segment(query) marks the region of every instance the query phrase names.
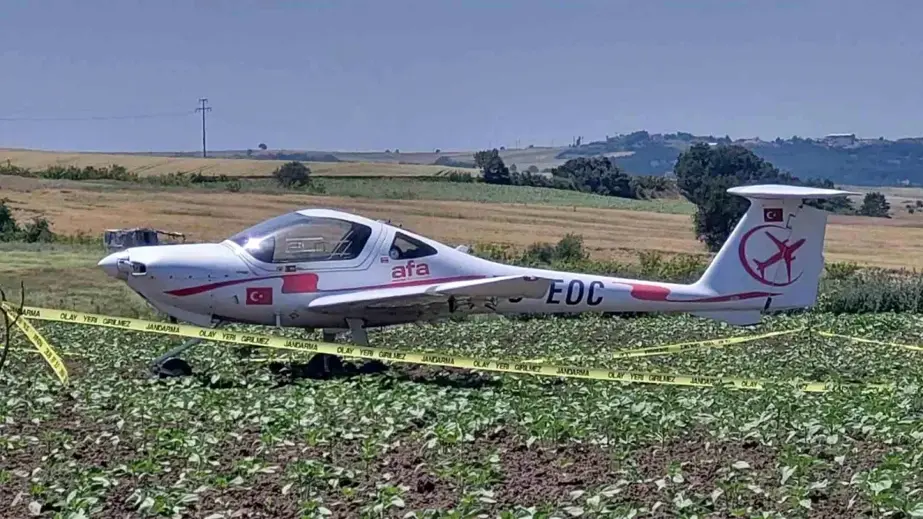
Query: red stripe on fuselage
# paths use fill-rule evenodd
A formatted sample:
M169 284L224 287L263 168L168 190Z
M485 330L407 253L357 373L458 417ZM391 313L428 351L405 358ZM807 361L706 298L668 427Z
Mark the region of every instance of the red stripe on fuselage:
M204 293L218 288L251 282L273 279L283 279L281 292L287 294L309 293L348 290L368 290L382 288L415 286L486 278L482 275L460 276L417 280L368 286L352 287L345 287L340 289L324 290L317 289L318 275L313 273L305 273L301 274L271 276L212 283L168 291L167 294L180 297Z
M317 286L318 276L314 273L300 273L302 274L272 276L256 278L251 278L205 284L165 292L170 295L181 297L203 293L219 288L241 284L253 281L259 281L271 279L283 279L282 293L309 293L318 291Z
M285 276L283 278L283 284L281 290L283 294L313 293L318 291L318 275L313 273L307 273Z
M667 299L671 293L670 289L662 286L639 283L623 283L632 287L630 294L636 299L646 301L703 303L732 301L733 300L749 299L779 295L778 293L761 292L757 291L753 292L744 292L718 296L701 297L683 300Z

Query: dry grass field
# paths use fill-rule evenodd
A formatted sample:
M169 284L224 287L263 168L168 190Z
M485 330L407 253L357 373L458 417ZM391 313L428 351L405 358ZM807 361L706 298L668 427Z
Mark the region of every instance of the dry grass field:
M0 162L31 169L42 169L52 166L102 167L116 164L145 177L181 172L247 177L267 176L287 161L219 158L166 157L131 154L77 153L0 149ZM442 166L377 162L309 162L313 174L319 176L433 176L446 169ZM475 174L479 174L477 169L451 168Z
M0 188L18 219L42 215L51 221L56 232L69 234L79 232L101 233L106 228L144 225L184 232L192 240L218 240L268 217L305 207L321 207L342 209L373 218L390 219L423 234L452 243L494 242L523 247L537 241L555 241L570 232L581 234L595 257L626 261L636 259L636 250L656 250L668 253L702 253L702 246L694 239L689 216L630 210L515 204L420 200L401 201L292 194L218 193L195 190L159 192L149 197L136 190L95 190L84 188L78 183L53 183L32 179L6 177L0 180ZM913 218L882 219L831 215L825 254L828 261L847 261L893 268L923 268L923 223Z

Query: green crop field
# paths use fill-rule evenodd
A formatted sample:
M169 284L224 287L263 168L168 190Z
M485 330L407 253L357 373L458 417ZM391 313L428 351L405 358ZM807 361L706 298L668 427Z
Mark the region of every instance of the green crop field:
M463 183L392 179L348 179L326 178L317 182L323 187L325 195L390 200L440 200L485 203L507 203L637 210L673 214L693 214L695 207L685 199L675 198L640 200L599 195L590 193L523 186L498 185L479 183Z
M795 316L775 316L756 327L738 328L692 317L537 319L488 318L431 325L396 327L370 334L374 346L517 360L542 357L582 366L689 375L750 377L778 381L764 389L701 388L552 378L344 360L357 368L335 378L311 378L306 357L203 343L184 355L194 368L194 377L155 380L146 372L146 363L179 342L164 336L32 321L64 358L72 381L64 389L18 330L12 334L13 351L0 376L0 507L3 517L297 517L917 517L923 515L923 412L921 351L823 336L805 331L742 344L689 350L681 354L613 360L612 353L624 349L804 327L908 344L923 345L923 319L910 313L840 316L816 312ZM64 303L72 309L134 315L137 301L90 272L90 253L74 248L24 250L6 247L0 269L4 289L27 277L27 305L56 305L55 294L83 294ZM847 385L825 393L805 393L784 382L798 379L850 384L895 383L894 389L866 389ZM285 330L285 336L308 337L298 330Z

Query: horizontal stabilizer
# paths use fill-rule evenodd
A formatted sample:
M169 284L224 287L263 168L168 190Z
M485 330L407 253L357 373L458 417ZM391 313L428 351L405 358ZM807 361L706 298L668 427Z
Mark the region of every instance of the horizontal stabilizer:
M337 311L349 308L363 307L367 308L395 306L411 306L416 303L423 304L446 299L452 296L476 299L484 299L493 297L504 298L540 298L549 290L553 279L516 275L473 280L459 281L404 287L383 288L325 296L315 299L308 304L309 310L324 311Z
M741 186L729 188L726 192L748 198L761 199L823 199L841 196L860 195L861 193L833 189L819 188L814 187L771 184L763 184L759 185Z

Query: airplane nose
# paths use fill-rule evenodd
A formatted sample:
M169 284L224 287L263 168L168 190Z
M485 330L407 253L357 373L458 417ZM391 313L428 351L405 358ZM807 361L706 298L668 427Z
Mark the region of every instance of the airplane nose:
M109 276L118 279L123 279L125 276L119 271L119 260L127 260L128 256L128 251L120 251L108 255L99 261L97 265L99 267Z

